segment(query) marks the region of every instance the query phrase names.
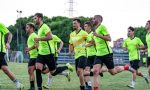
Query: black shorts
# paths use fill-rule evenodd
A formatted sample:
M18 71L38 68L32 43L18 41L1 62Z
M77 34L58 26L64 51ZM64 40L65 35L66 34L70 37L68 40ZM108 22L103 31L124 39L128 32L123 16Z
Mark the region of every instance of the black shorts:
M55 57L56 66L57 64L58 66L57 59L58 61L58 57Z
M93 68L94 63L95 59L96 56L88 56L86 66L92 68Z
M85 69L86 65L87 57L83 56L80 57L76 59L75 60L75 66L77 72L77 68L81 68Z
M6 61L4 57L5 55L5 53L1 52L0 53L0 70L2 66L8 66Z
M94 62L94 66L96 64L101 64L101 65L105 64L108 69L113 69L114 67L113 56L112 52L111 54L109 54L102 56L96 56L96 58Z
M136 70L139 69L139 62L141 61L137 60L132 60L134 61L130 61L130 64L132 68Z
M36 58L31 58L28 63L28 67L31 66L35 66L36 60Z
M54 55L52 54L45 55L41 55L39 54L36 61L38 63L42 63L44 66L46 64L48 67L50 71L52 71L56 69L56 63L54 57Z
M150 57L148 57L147 60L147 67L150 66Z

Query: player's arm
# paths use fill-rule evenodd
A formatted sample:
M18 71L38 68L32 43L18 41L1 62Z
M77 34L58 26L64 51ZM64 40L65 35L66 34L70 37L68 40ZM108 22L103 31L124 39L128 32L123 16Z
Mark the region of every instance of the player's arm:
M8 41L7 39L6 48L9 49L10 49L10 44L12 40L12 34L13 33L9 32L7 34Z
M62 40L60 42L59 49L57 51L59 54L64 44Z
M107 41L111 41L111 38L109 34L108 35L104 35L98 34L95 32L93 32L93 35L102 39Z
M124 51L125 51L129 50L127 48L126 39L123 43L123 47L122 45Z
M73 44L69 44L69 54L73 53L74 48L73 50Z
M52 33L50 32L49 31L46 35L46 37L36 38L33 40L38 41L47 41L52 39Z
M89 43L85 44L85 47L89 47L94 45L94 43L95 45L94 40L90 40L92 41L89 41Z

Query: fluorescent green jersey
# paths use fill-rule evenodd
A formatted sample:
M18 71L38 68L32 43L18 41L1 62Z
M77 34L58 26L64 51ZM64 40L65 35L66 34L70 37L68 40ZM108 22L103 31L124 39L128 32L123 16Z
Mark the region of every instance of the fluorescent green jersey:
M147 33L146 35L146 39L148 50L148 57L150 57L150 33Z
M138 46L144 45L140 39L136 37L132 38L134 39L128 38L126 39L123 44L123 47L128 49L129 57L130 62L131 61L135 60L139 60L140 57L139 50L137 47Z
M35 43L34 38L37 38L38 37L36 33L33 33L29 35L27 42L28 48L34 47L33 46ZM29 51L30 58L37 58L38 54L38 49L33 49Z
M51 45L52 53L56 56L54 57L58 57L58 53L56 52L57 50L57 43L60 43L61 39L55 35L52 35L52 40L48 41L50 42L50 47Z
M85 30L81 30L77 33L74 31L70 34L70 38L69 43L73 45L74 49L75 57L75 59L79 58L81 56L86 56L86 50L84 46L86 42L86 39L88 35L87 32L83 31Z
M49 41L39 41L39 44L38 53L42 55L47 55L52 53L51 50L50 44ZM49 32L51 32L50 28L45 24L44 24L39 28L38 33L38 37L42 38L47 36L45 35Z
M94 40L96 45L96 52L97 50L96 56L102 56L112 53L112 50L109 45L109 42L105 40L98 37L94 36ZM100 35L108 35L109 34L106 27L104 25L100 25L96 30L96 33Z
M87 54L87 56L92 56L96 55L96 49L94 45L92 46L90 46L86 48ZM93 32L91 31L88 35L87 39L86 40L86 44L88 44L92 39L93 41Z
M5 36L9 31L5 26L4 24L0 23L0 52L4 52L5 54L6 50L5 41Z

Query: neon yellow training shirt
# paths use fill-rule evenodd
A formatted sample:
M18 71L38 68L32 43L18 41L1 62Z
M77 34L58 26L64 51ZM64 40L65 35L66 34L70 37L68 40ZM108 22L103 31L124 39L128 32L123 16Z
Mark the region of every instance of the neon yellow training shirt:
M34 47L33 46L35 43L34 38L37 38L38 37L36 33L33 32L31 35L29 35L27 42L28 48ZM38 49L33 49L29 51L30 58L37 58L38 54Z
M132 38L134 39L128 38L126 39L123 44L123 47L128 49L129 55L129 61L138 60L140 59L139 49L136 47L139 46L144 45L141 40L137 37Z
M5 39L5 36L9 31L5 26L4 24L0 23L0 52L2 52L6 53Z
M55 35L52 35L52 40L48 41L50 42L51 50L52 48L52 52L56 58L57 56L58 58L57 48L57 44L60 43L61 39Z
M42 55L47 55L52 53L52 52L49 41L39 41L38 53ZM51 29L45 24L41 25L41 26L38 31L38 37L42 38L45 37L47 36L45 35L49 32L51 32Z
M148 49L148 57L150 57L150 33L147 33L146 36L146 41Z
M92 46L90 46L86 48L87 54L87 56L92 56L96 55L96 48L93 44ZM90 41L93 40L93 36L94 38L92 30L88 35L87 39L86 40L86 44L89 44Z
M81 30L77 33L74 31L70 34L70 38L69 43L73 45L74 48L75 58L76 59L82 56L86 56L86 50L84 46L86 43L86 39L88 35L87 32L83 31L85 30Z
M110 46L109 47L109 42L105 40L98 37L94 36L94 40L96 45L96 52L97 50L96 56L102 56L112 53L112 50ZM102 35L108 35L109 34L106 27L104 25L100 25L95 31L97 34Z

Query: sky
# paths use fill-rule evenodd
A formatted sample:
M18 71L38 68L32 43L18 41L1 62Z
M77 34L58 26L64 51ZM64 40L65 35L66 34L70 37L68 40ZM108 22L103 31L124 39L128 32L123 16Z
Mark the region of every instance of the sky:
M146 21L149 20L150 20L150 0L74 0L75 3L73 4L74 6L74 17L83 16L88 17L92 17L95 15L102 15L103 17L103 23L107 28L112 38L112 40L115 40L119 38L126 38L127 34L127 28L130 26L136 27L145 26ZM31 15L33 15L38 12L42 13L45 15L49 17L58 16L69 16L68 12L69 4L68 5L69 0L1 0L0 11L1 11L0 18L0 22L4 23L6 26L13 25L16 21L18 15L17 10L21 10L22 12L21 17L27 17Z

